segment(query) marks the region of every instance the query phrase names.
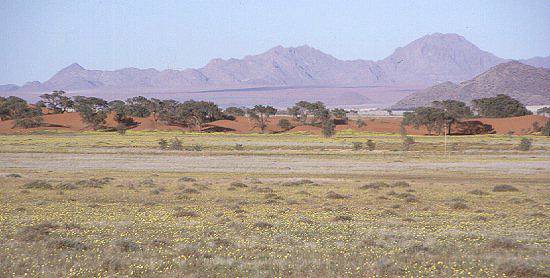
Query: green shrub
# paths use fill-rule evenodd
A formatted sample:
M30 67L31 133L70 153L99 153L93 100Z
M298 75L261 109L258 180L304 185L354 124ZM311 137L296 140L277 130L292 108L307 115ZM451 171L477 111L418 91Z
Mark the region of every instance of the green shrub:
M519 145L518 148L521 151L527 151L531 149L532 145L532 139L531 139L524 137L521 140Z
M173 150L182 150L183 148L183 146L181 142L178 138L173 138L170 143L170 149Z
M363 143L361 142L352 142L352 147L354 151L358 151L362 149L363 147Z
M415 141L413 137L409 136L404 136L403 139L402 147L404 151L409 151L415 143Z
M158 143L161 150L165 150L168 149L168 141L166 139L162 138L163 139L160 139Z
M376 146L374 142L370 139L369 138L365 144L365 146L368 151L372 151L375 150L375 146Z
M23 186L24 188L29 189L52 189L53 187L49 182L45 181L36 180L31 182L24 184Z

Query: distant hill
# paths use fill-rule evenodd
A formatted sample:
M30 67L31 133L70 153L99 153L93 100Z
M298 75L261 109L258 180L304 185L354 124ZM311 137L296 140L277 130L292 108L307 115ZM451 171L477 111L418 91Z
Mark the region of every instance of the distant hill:
M467 102L476 99L495 96L499 94L505 94L514 98L527 105L550 104L550 69L544 68L538 68L523 64L517 61L511 61L496 66L470 80L457 84L447 82L436 85L415 93L401 100L391 107L394 109L409 109L430 104L436 100L452 99Z
M338 59L310 46L288 47L277 46L261 54L248 56L241 59L214 59L202 68L179 70L164 70L131 68L109 71L86 69L75 63L61 70L48 80L42 83L37 81L27 83L20 87L13 85L0 86L0 93L10 92L24 97L54 90L60 90L97 95L110 95L114 92L137 94L148 92L155 92L159 94L170 92L193 92L207 90L272 87L310 87L314 86L334 88L356 86L393 86L413 88L422 88L446 81L457 82L469 79L496 65L507 61L481 49L457 34L444 34L436 33L419 38L403 47L397 48L392 55L380 61L358 60L347 61ZM536 57L522 62L539 66L549 66L549 57Z

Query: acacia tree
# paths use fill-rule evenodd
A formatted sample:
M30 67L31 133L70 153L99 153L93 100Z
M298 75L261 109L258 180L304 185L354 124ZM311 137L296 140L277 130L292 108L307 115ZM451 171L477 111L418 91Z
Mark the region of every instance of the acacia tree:
M260 128L261 132L263 133L266 129L269 118L277 113L277 109L271 106L257 105L251 109L249 110L249 114L252 120L254 120L256 124L255 126Z
M24 100L15 96L11 96L7 98L0 98L0 120L14 120L14 127L21 127L28 128L40 126L43 122L41 109L38 107L32 107Z
M104 125L107 117L107 113L109 109L108 102L100 98L93 97L75 96L74 99L75 107L76 111L80 113L82 120L89 125L94 129L98 129Z
M196 127L200 130L205 123L223 119L223 113L217 105L212 102L190 100L185 102L181 104L177 107L177 112L176 116L178 122L183 123L184 125Z
M425 126L430 136L434 130L441 134L441 132L445 122L445 114L443 110L437 108L431 107L418 107L412 112L404 112L403 117L402 125L412 125L416 128L423 126Z
M72 99L64 95L67 93L61 90L59 91L54 91L50 94L43 94L39 97L42 99L42 103L48 108L53 110L57 114L65 113L70 109L74 107L74 103Z
M229 107L224 110L224 112L225 114L236 117L237 116L244 116L246 114L244 109L237 107Z
M462 119L472 114L470 109L464 102L453 100L445 100L441 101L435 101L432 103L434 107L443 111L443 115L445 124L447 129L447 134L451 134L451 129L452 125L458 122Z
M287 109L289 114L297 121L303 124L318 125L322 123L326 119L330 117L330 112L325 106L322 102L315 102L313 103L305 101L300 101L293 106ZM308 119L312 119L308 122Z
M137 97L133 97L126 100L126 104L128 105L128 109L129 115L136 117L148 117L151 113L150 109L151 107L151 101L146 98L142 96L135 96Z
M507 95L500 94L495 97L477 99L472 101L472 104L475 111L479 116L484 117L501 118L528 115L532 114L522 103L515 99L514 99Z

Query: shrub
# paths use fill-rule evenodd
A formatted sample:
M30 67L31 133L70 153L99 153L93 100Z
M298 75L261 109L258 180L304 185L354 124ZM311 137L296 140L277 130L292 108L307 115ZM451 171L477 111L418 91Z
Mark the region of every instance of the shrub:
M310 180L306 179L302 179L300 180L292 181L288 181L283 183L282 186L302 186L306 185L311 186L315 186L319 185Z
M347 215L338 215L333 218L333 221L351 221L354 219L351 216Z
M329 119L322 121L322 132L323 136L327 138L332 137L335 133L335 125L333 121L334 120Z
M527 151L531 149L532 145L532 139L531 139L524 137L521 140L519 145L518 148L521 151Z
M165 150L168 149L168 141L166 139L162 138L163 139L160 139L158 143L161 150Z
M549 120L545 123L544 127L541 128L541 131L542 135L546 136L550 136L550 120Z
M234 146L235 150L241 151L239 150L244 150L244 146L241 144L237 144L239 143L235 144L235 148Z
M142 248L139 244L129 240L125 239L121 240L119 240L114 243L114 245L118 247L122 252L129 252L138 251L142 249Z
M402 147L404 151L409 151L415 143L415 141L413 137L409 136L404 136L403 138Z
M46 238L51 232L60 226L51 222L44 222L42 223L25 227L18 231L18 238L24 241L37 241Z
M387 183L383 182L372 182L374 183L369 183L364 185L359 188L362 189L378 189L388 187L390 186Z
M478 189L474 189L476 190L472 190L468 192L470 194L482 196L483 195L488 195L490 194L486 192Z
M25 184L25 185L22 186L27 189L52 189L53 187L49 182L45 181L36 180Z
M366 149L369 151L373 151L375 149L375 145L374 140L373 142L370 138L365 144Z
M196 144L197 145L193 145L186 148L187 151L202 151L203 149L202 145Z
M115 128L116 132L121 135L124 135L126 132L128 128L128 126L123 123L118 123L116 127Z
M37 117L20 118L14 119L14 127L31 128L37 127L41 126L43 122L43 118L40 116L35 116Z
M184 182L194 182L198 181L194 178L192 177L188 177L187 176L179 178L179 181Z
M286 130L288 130L292 128L292 126L291 122L287 119L280 119L278 123L278 125L281 129Z
M170 143L170 149L173 150L178 150L178 151L183 149L183 146L181 142L178 138L177 139L176 137L172 139Z
M112 178L107 177L99 179L93 178L86 180L80 180L75 183L78 186L88 187L95 188L101 188L112 181Z
M358 151L362 149L363 147L363 143L361 142L352 142L352 147L354 151Z
M502 185L498 185L494 186L492 191L495 192L514 192L519 191L516 187L509 185L504 184Z
M243 188L248 187L247 185L241 182L239 182L235 181L236 182L232 182L230 185L230 186L235 187Z
M70 239L53 239L47 244L51 247L57 249L66 249L79 250L79 251L88 249L88 246L82 242L78 240Z
M259 221L261 222L256 222L254 225L254 227L260 228L264 228L264 229L268 228L272 228L273 226L272 224L265 222Z
M408 182L404 181L399 181L394 183L389 187L410 187L410 184Z
M6 177L11 178L19 178L23 177L19 174L13 173L11 174L7 174Z
M358 119L356 122L357 127L360 128L361 128L367 125L365 121L362 119Z
M455 209L467 209L468 207L468 205L466 203L458 201L454 201L456 202L451 202L450 204L450 208Z
M200 215L197 212L193 211L186 210L180 209L174 213L174 217L197 217Z
M330 191L326 193L326 198L331 199L347 199L352 197L348 195L344 195L334 192L335 191Z

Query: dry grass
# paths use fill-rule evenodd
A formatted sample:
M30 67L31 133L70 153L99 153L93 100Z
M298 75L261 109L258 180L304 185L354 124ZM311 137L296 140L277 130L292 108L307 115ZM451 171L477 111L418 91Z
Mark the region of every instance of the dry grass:
M403 277L546 277L550 276L548 202L550 196L547 148L550 142L536 138L533 150L523 153L512 150L517 140L497 137L456 138L460 151L447 158L429 151L440 144L437 138L418 137L416 148L426 153L394 151L401 145L398 137L381 135L376 140L378 150L365 154L348 149L351 142L368 138L357 134L346 134L334 139L319 139L305 135L261 136L182 134L183 142L204 147L203 152L161 151L151 149L160 135L172 139L172 134L131 134L125 136L109 137L103 134L63 134L29 135L17 144L12 137L0 143L0 180L2 203L0 216L0 276L57 277L75 276L144 277L230 276L251 277ZM246 152L234 152L235 142L246 142ZM493 185L510 185L517 190L493 191ZM15 172L22 177L7 177Z

